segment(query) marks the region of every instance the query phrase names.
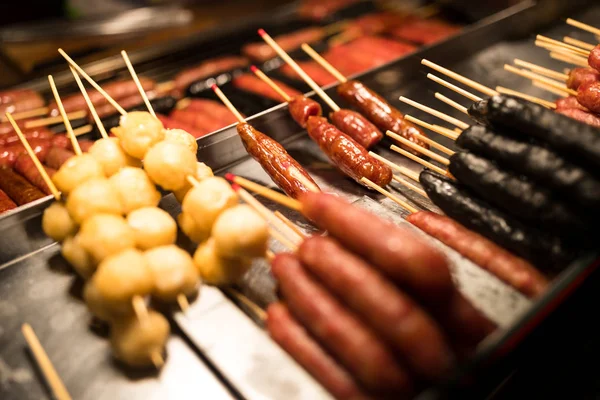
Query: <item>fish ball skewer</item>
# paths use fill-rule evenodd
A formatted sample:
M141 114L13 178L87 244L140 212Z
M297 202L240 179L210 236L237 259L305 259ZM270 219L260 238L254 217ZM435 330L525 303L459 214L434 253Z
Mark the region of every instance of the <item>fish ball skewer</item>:
M89 149L88 153L95 158L102 167L105 175L109 178L116 173L122 168L127 166L136 167L141 167L141 164L139 160L129 155L122 149L119 138L111 137L97 140Z
M90 217L83 222L79 233L81 246L91 255L94 262L98 264L111 255L116 254L126 249L135 247L136 241L136 236L134 231L123 217L117 215L105 214L97 214Z
M212 169L204 163L200 162L197 162L196 167L195 179L198 181L202 181L206 179L214 176ZM178 202L182 203L185 196L190 189L191 189L192 185L187 179L186 184L181 188L177 190L173 191L174 194Z
M61 254L65 260L66 260L79 276L85 279L89 279L94 274L97 265L93 260L90 254L85 250L81 244L80 236L77 235L73 237L67 237L62 244L61 250Z
M162 141L165 137L164 129L162 123L156 118L146 112L130 112L120 118L120 126L112 129L121 141L121 145L127 154L139 159L144 159L147 151L154 145Z
M97 213L114 214L119 215L123 213L123 207L119 193L107 178L93 178L74 189L67 199L66 206L70 215L76 223L81 223L86 219Z
M173 244L154 248L145 252L145 258L154 278L154 290L152 296L164 302L171 303L176 302L178 295L191 296L197 292L200 283L199 274L194 264L192 257L185 251Z
M195 153L190 152L186 146L175 142L164 141L155 145L148 150L144 159L144 167L148 175L154 183L169 191L177 190L182 188L186 185L188 176L194 176L197 168L197 162Z
M264 257L268 247L269 231L266 221L248 205L238 205L227 210L220 214L215 223L212 230L212 234L215 244L215 249L219 254L229 258L239 259L242 258L253 258Z
M55 202L44 210L42 221L42 229L46 235L56 241L61 242L69 236L74 235L77 230L77 225L71 217L64 203L60 202Z
M232 259L223 257L216 252L215 240L211 238L199 246L194 255L193 259L196 266L204 283L217 286L233 284L237 283L246 272L251 265L251 261L247 259Z
M212 177L200 182L187 193L182 204L182 210L191 217L194 221L198 230L206 233L210 235L213 225L219 215L225 210L238 204L238 196L225 179L218 177Z
M123 205L123 213L128 214L134 210L145 207L156 207L160 201L161 195L144 170L132 167L125 167L108 179L118 194L118 196Z
M145 207L132 211L127 217L127 223L133 229L136 245L139 249L146 250L156 247L167 245L175 243L177 236L177 225L173 218L165 211L157 207Z
M178 143L183 145L189 149L193 154L196 154L198 147L198 145L194 136L184 130L180 129L165 129L164 132L165 136L164 141Z
M90 154L83 154L74 156L67 160L53 176L52 181L61 192L65 195L69 195L75 188L93 178L100 178L105 177L103 168L97 160Z

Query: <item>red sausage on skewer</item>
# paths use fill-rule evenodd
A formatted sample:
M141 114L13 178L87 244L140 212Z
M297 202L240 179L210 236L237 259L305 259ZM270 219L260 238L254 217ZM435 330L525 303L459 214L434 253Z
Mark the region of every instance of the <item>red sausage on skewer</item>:
M18 206L12 200L4 191L0 189L0 214L16 208Z

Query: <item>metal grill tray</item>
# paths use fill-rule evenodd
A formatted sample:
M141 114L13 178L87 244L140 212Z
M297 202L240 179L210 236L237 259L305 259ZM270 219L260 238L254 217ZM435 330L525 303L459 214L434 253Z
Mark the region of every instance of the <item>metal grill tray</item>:
M31 322L74 398L92 399L115 398L197 398L200 392L206 398L286 399L327 397L320 387L270 340L258 324L252 322L227 298L214 288L205 288L186 316L174 313L175 331L168 345L169 355L166 367L158 377L148 374L133 375L110 361L107 341L88 329L88 313L77 294L80 290L58 253L58 246L45 237L40 228L41 213L52 200L43 199L19 212L0 217L0 399L29 399L42 397L45 389L36 376L19 330L21 323ZM539 24L558 17L558 11L551 16L540 14L540 6L524 3L481 22L448 41L422 50L410 56L362 75L360 79L405 111L396 99L402 94L427 104L432 104L432 92L441 89L428 82L419 64L420 58L429 58L492 86L500 76L505 86L528 90L523 80L504 80L504 75L496 75L503 63L518 54L533 62L542 60L543 53L534 50L531 38L526 36L540 30ZM518 344L522 331L558 300L575 281L590 271L589 266L596 255L589 255L574 263L555 279L553 286L545 295L532 304L507 286L433 239L433 244L443 249L453 264L453 276L467 297L503 327L481 345L474 362L459 372L468 372ZM252 117L250 122L258 129L281 141L295 158L309 169L323 190L334 192L354 203L410 229L396 205L347 179L329 165L325 157L288 115L284 104ZM230 171L273 187L272 182L256 162L249 158L233 126L199 139L198 158L222 174ZM255 301L263 305L275 300L275 285L265 264L256 263L246 278L242 290ZM426 210L434 208L428 200L398 188L397 195L405 197ZM180 207L170 194L160 204L172 215L177 215ZM379 147L377 152L416 171L419 167ZM305 229L309 226L298 215L279 209ZM596 8L580 17L592 23ZM565 33L562 22L551 34ZM425 119L429 118L412 109L410 114ZM262 202L273 210L280 208L268 202ZM449 146L454 144L438 136L442 143Z

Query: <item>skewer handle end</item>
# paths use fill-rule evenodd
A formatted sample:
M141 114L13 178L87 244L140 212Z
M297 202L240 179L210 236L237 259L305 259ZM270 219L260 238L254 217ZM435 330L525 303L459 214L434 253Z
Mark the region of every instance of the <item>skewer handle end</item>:
M258 34L262 37L268 34L266 32L263 28L259 28L261 29L258 29Z
M255 65L251 65L250 68L250 70L254 73L255 73L259 70L258 69Z

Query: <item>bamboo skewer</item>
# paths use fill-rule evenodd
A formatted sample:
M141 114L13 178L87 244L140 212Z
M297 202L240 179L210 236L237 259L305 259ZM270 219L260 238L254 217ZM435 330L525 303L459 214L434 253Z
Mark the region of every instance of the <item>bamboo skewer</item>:
M149 320L149 316L148 309L144 300L141 296L137 295L132 298L132 304L135 315L142 324L146 324Z
M419 139L424 141L432 147L437 149L446 154L452 156L455 152L450 149L431 139L421 135L419 135ZM397 134L393 132L388 130L386 133L386 135L395 139L402 142L406 141L408 140ZM417 145L415 143L411 142L413 145ZM434 154L439 157L437 154L433 153ZM402 140L399 139L402 138ZM423 146L418 146L421 147Z
M315 51L312 47L305 43L301 47L310 57L336 78L339 82L343 83L347 82L347 78L338 70L331 64Z
M258 32L265 42L275 50L280 57L297 73L301 76L304 81L323 99L334 112L339 111L340 107L323 91L319 85L310 78L302 69L280 46L261 28Z
M403 137L392 132L388 130L387 135L397 140L404 145L411 148L416 151L440 163L445 165L449 165L449 161L447 158L443 157L438 154L404 138Z
M441 112L434 109L426 106L402 96L399 99L399 100L416 108L439 118L462 129L466 129L470 126L466 123Z
M216 84L212 84L211 88L216 94L224 104L234 115L238 120L239 123L246 123L245 119L233 105L230 101Z
M467 115L469 115L468 108L463 106L451 99L438 92L436 92L434 96L437 99L452 107L461 112Z
M576 51L570 48L562 46L545 41L536 40L534 43L537 47L543 48L549 51L559 52L564 54L587 58L587 56L581 52Z
M17 123L15 122L10 113L6 113L6 117L13 127L28 154L31 158L34 164L38 170L44 181L57 201L60 200L61 195L49 176L46 170L31 147L21 130Z
M231 287L225 287L221 289L228 295L247 307L250 311L250 312L254 314L257 319L264 323L267 319L267 315L265 311L259 306L243 294L236 289Z
M566 23L570 25L578 28L585 31L592 33L596 35L600 35L600 29L592 26L570 18L566 19Z
M569 54L562 52L557 51L553 51L548 55L552 58L564 62L578 66L583 67L588 67L588 62L586 58Z
M471 93L436 76L430 73L426 77L437 83L475 102L483 100L482 98Z
M253 73L260 79L268 85L284 99L284 101L289 103L293 99L282 89L270 78L266 74L256 67L253 64L250 68Z
M186 296L182 293L181 293L177 295L177 302L181 310L185 315L189 309L190 305L188 300Z
M151 115L156 118L156 115L147 96L137 75L126 51L122 49L121 54L133 79L148 110Z
M14 120L18 120L45 115L50 111L48 107L41 107L36 109L14 113L13 112L12 116ZM7 122L7 120L5 116L0 116L0 122Z
M536 81L544 83L559 90L561 90L568 94L576 96L577 95L577 91L568 88L562 83L539 75L529 71L519 69L505 63L504 69L517 75Z
M536 81L533 81L533 86L537 87L559 96L561 97L565 97L565 93L562 91L550 86L545 83Z
M393 175L393 180L397 182L415 192L423 196L424 197L428 197L425 191L408 181L396 175Z
M69 120L66 115L66 113L58 92L52 75L48 75L48 79L56 102L60 113L63 119L67 132L72 144L73 149L76 155L81 155L82 153L81 149L77 141L76 136L73 130Z
M416 212L419 210L409 204L378 185L371 181L364 176L361 180L362 184L363 183L382 194L411 212Z
M528 62L518 59L514 59L514 63L519 66L530 69L532 71L551 78L560 80L567 81L569 77L567 74L561 73L544 67Z
M164 364L164 359L161 354L157 351L158 352L153 352L151 355L151 360L153 364L156 369L160 369Z
M38 365L53 393L54 397L58 400L71 400L71 397L43 347L33 329L28 323L22 324L22 333Z
M103 138L107 139L108 137L107 133L88 94L82 82L74 68L70 65L70 69L79 88L91 113L100 133Z
M590 51L582 49L573 45L567 44L557 40L549 38L545 36L541 35L537 35L536 38L536 43L539 42L543 42L551 44L557 46L562 47L573 52L584 56L588 56Z
M251 181L242 177L237 176L228 172L224 177L229 181L237 184L242 187L288 208L297 211L301 211L301 203L298 201L264 186Z
M286 225L297 234L304 239L308 237L305 233L301 231L299 227L286 217L280 212L279 211L275 211L274 213L276 217L277 217Z
M409 115L405 115L405 120L406 120L420 126L430 130L443 136L447 137L452 140L456 140L460 136L453 131L445 129L446 128L440 129L440 128L420 120Z
M75 137L91 132L93 128L90 124L83 126L73 130L73 135L74 133Z
M567 36L566 35L563 39L564 42L571 45L590 51L594 49L595 45Z
M552 109L556 109L556 104L552 102L541 99L510 89L498 86L496 89L501 93L518 97L543 106Z
M391 145L390 149L422 165L423 166L441 174L441 175L448 176L447 171L429 162L424 160L417 156L405 150L398 147L399 146Z
M56 117L51 117L38 119L25 122L24 127L27 129L43 126L46 126L62 122L63 120L62 116L54 116ZM71 120L83 118L87 115L87 112L83 110L79 111L66 114L68 119ZM14 118L13 116L13 120L17 120Z
M392 168L398 171L405 176L406 176L414 181L419 182L419 174L413 171L406 167L400 166L381 156L371 151L368 154Z
M296 252L298 248L299 247L277 230L272 228L269 228L269 232L270 236L294 252Z
M429 67L453 79L485 94L489 96L493 96L499 94L492 89L472 80L465 77L430 61L425 59L420 62L424 65Z

